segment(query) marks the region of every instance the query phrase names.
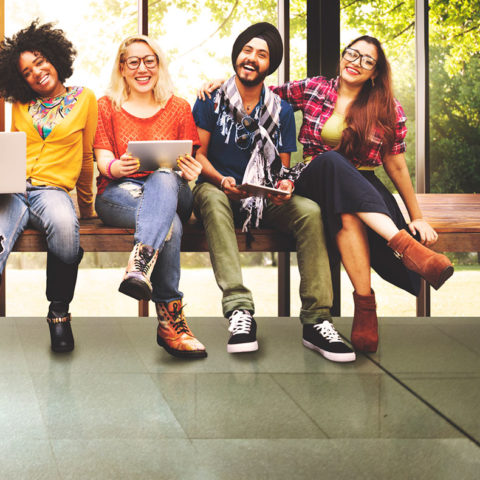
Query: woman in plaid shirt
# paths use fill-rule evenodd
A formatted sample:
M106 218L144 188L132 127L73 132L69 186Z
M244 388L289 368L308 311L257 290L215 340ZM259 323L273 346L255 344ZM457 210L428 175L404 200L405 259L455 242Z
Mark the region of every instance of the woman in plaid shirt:
M352 42L343 50L337 78L332 80L319 77L288 83L272 90L304 113L298 140L304 145L304 162L293 169L292 177L295 181L296 193L315 200L321 206L330 248L331 261L335 262L340 258L355 289L353 294L355 306L351 340L356 350L375 353L378 343L378 333L375 296L371 286L370 269L371 265L384 279L418 296L420 286L419 275L424 278L437 289L453 274L453 267L447 257L426 248L437 240L438 236L431 226L422 218L404 157L406 128L404 111L393 95L390 68L379 40L369 36L362 36ZM406 205L411 221L407 226L395 199L373 172L380 164L384 167Z

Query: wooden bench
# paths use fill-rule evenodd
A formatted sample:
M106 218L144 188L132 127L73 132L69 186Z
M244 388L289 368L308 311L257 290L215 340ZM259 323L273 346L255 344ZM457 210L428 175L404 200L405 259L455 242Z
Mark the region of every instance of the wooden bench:
M240 252L279 252L278 275L278 308L279 316L288 316L290 308L290 291L289 262L288 253L295 251L295 242L293 237L271 229L259 229L253 231L253 242L247 246L247 235L237 228L236 235ZM130 252L133 246L133 230L129 229L105 226L99 219L80 220L80 235L82 248L87 252ZM185 225L181 248L182 252L208 252L208 245L204 231L199 222L190 222ZM33 229L26 229L16 243L13 252L46 252L47 247L44 235ZM6 296L5 292L6 278L6 268L0 288L0 317L6 316ZM139 301L139 316L148 316L148 301Z
M480 252L480 194L419 194L417 197L425 219L435 228L440 238L433 248L441 252ZM254 231L255 240L248 249L246 235L238 230L237 236L240 252L279 252L278 277L278 316L290 316L290 287L289 252L295 251L295 244L293 238L274 230L260 229ZM129 252L133 244L133 231L128 229L106 227L98 220L81 221L81 244L85 251L98 252ZM182 252L205 252L209 250L205 235L199 224L190 223L185 226L182 244ZM29 229L24 232L15 245L14 251L23 252L31 252L46 251L46 243L43 235L36 231ZM417 303L417 315L422 316L429 315L429 289L424 287ZM335 301L333 312L335 316L340 315L340 273L338 269L331 274L334 282ZM5 316L5 280L5 274L0 290L0 316ZM148 316L148 302L139 302L139 316ZM401 207L405 213L402 202L398 200Z

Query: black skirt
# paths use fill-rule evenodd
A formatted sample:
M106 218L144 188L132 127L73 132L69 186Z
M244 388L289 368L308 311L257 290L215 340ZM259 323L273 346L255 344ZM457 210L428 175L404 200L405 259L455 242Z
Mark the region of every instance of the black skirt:
M350 162L337 152L330 151L315 157L301 173L295 184L295 193L311 199L318 203L321 207L331 265L336 265L340 260L340 255L336 245L336 236L342 227L341 213L370 212L382 213L391 217L397 228L404 229L410 233L404 218L394 197L372 171L357 170ZM418 296L420 289L420 276L406 268L401 261L387 245L387 241L367 226L371 266L382 278L414 295Z

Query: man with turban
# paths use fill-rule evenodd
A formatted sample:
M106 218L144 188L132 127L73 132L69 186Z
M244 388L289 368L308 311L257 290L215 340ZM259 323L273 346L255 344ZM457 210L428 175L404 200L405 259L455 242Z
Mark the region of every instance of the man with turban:
M281 36L273 25L263 22L251 26L238 36L232 48L232 63L236 73L209 97L195 103L193 113L202 145L195 156L203 165L202 173L194 190L194 206L196 217L202 220L207 236L212 264L217 283L223 292L222 306L224 315L229 321L230 337L227 344L227 352L234 353L258 350L252 293L243 284L238 247L235 234L235 225L239 225L251 235L251 229L261 225L287 232L295 236L300 276L300 293L302 304L300 319L303 325L303 343L333 361L345 362L355 360L355 353L345 345L331 323L332 287L320 209L316 203L304 197L292 196L293 182L283 178L290 163L290 153L296 150L295 123L292 108L263 85L266 76L275 72L282 60L283 48ZM276 188L285 193L252 194L240 185L247 183Z

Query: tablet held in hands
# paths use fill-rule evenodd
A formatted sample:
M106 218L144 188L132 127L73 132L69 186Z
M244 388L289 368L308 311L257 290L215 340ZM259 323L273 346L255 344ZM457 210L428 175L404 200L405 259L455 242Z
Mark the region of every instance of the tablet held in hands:
M140 162L139 171L152 171L161 168L168 168L177 169L177 158L186 154L191 154L192 150L192 140L163 140L155 141L130 141L128 144L128 152L133 156L139 158Z
M246 192L252 196L256 196L263 197L269 194L278 195L290 195L290 192L287 191L261 185L258 185L250 183L245 183L238 186L237 188L242 191Z

